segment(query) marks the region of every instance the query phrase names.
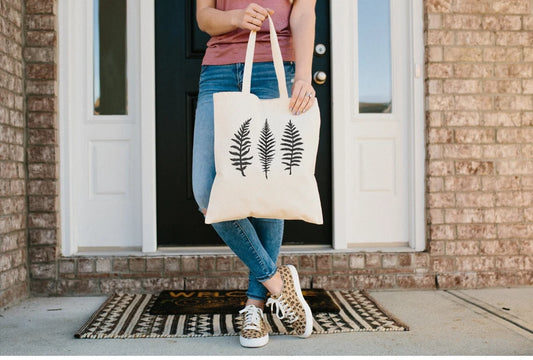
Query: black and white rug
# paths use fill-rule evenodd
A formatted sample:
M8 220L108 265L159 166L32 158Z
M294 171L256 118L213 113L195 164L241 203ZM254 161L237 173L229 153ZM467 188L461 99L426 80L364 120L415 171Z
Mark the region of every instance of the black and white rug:
M115 293L109 297L79 330L73 335L77 338L132 338L181 337L233 336L239 334L242 321L238 313L234 314L193 314L171 315L150 315L150 310L159 294L141 294ZM346 332L369 331L405 331L410 330L407 326L392 316L363 290L339 290L327 292L341 309L339 313L314 313L314 334L324 334ZM290 333L291 329L286 328L276 316L271 315L267 307L265 313L271 336Z

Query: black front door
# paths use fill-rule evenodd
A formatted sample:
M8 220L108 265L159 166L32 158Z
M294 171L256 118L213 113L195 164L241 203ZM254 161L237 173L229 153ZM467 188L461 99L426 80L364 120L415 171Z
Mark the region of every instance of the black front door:
M209 35L200 31L196 23L195 0L181 1L155 0L156 101L156 170L157 202L157 227L158 247L179 246L207 246L224 244L210 225L204 224L202 214L198 211L192 190L192 147L195 111L199 76L203 54ZM286 221L283 244L331 244L332 232L331 147L330 85L327 79L323 85L314 84L321 111L321 135L316 168L316 174L323 208L324 224L319 226L301 221ZM329 31L329 5L327 0L318 0L316 8L317 19L316 28L316 44L324 44L326 52L322 55L316 53L312 70L330 74Z

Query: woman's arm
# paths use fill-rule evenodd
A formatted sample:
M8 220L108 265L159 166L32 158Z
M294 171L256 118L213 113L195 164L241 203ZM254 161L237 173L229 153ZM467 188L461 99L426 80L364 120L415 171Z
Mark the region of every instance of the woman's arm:
M244 9L222 11L215 8L215 0L197 0L197 22L200 29L212 36L223 34L234 30L238 28L258 31L269 13L273 14L274 10L266 9L254 3L252 3Z
M313 50L315 38L315 8L316 0L295 0L291 13L290 21L290 25L295 53L295 76L289 108L294 114L300 114L306 111L313 105L315 92L311 84L312 78L312 70Z

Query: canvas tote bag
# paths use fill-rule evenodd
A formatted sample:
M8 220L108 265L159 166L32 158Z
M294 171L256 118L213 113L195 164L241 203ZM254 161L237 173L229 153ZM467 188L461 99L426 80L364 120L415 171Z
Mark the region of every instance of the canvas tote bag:
M251 31L248 43L243 76L242 92L221 92L213 94L214 108L214 143L216 176L212 187L205 219L206 224L249 217L285 219L298 219L317 224L324 223L318 189L314 173L319 140L320 114L317 99L309 110L299 115L293 115L289 110L289 101L282 58L273 22L269 15L271 45L280 97L273 99L260 99L250 91L256 32Z

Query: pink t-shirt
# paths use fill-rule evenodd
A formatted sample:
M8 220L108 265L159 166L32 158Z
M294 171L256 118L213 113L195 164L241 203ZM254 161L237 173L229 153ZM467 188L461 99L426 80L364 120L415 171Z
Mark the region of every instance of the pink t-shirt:
M250 31L239 28L227 33L211 37L207 44L207 48L201 65L220 65L238 63L243 63L245 60L246 49L249 37ZM289 21L292 4L290 0L253 0L260 6L274 10L274 14L271 16L275 26L282 55L283 61L294 61L294 51L293 47ZM273 61L271 51L269 29L269 22L266 18L262 25L261 30L257 32L256 42L254 56L254 62L262 62ZM230 10L246 8L252 1L246 0L216 0L216 9L225 11Z

